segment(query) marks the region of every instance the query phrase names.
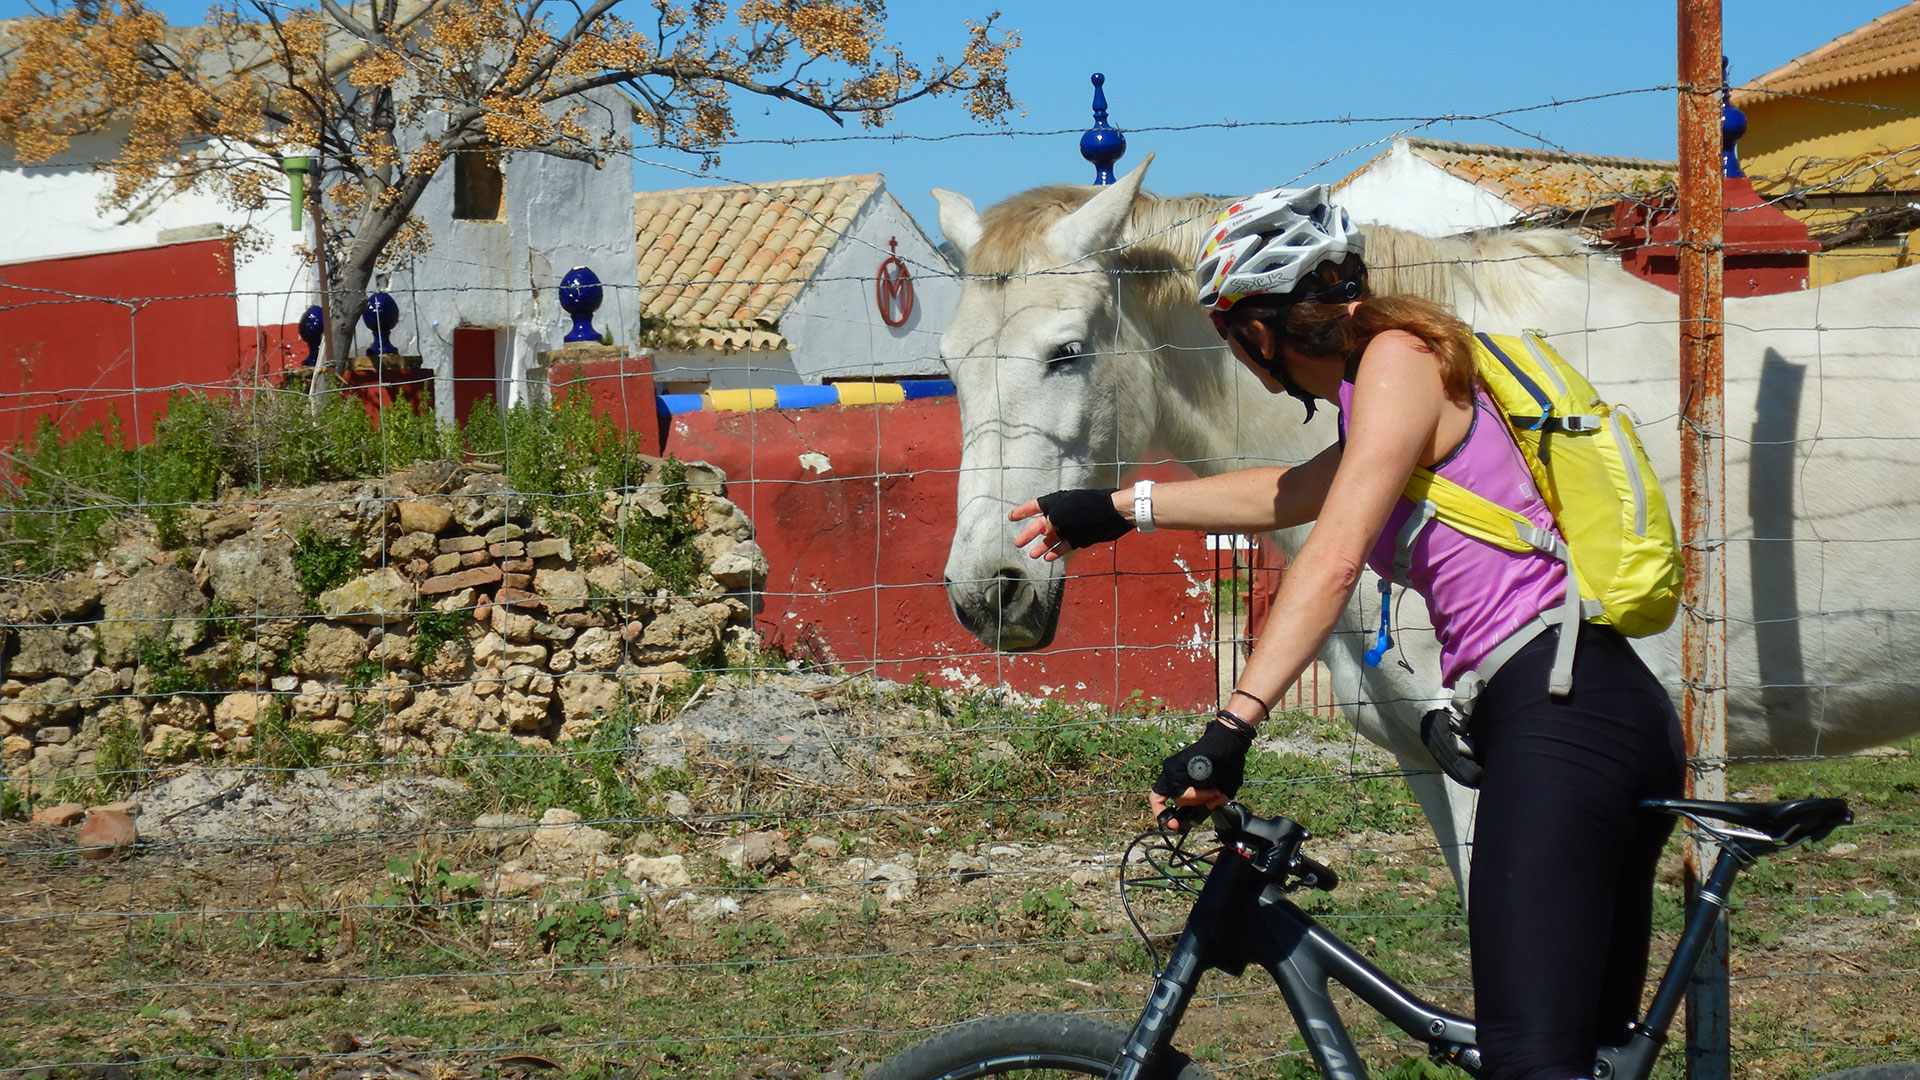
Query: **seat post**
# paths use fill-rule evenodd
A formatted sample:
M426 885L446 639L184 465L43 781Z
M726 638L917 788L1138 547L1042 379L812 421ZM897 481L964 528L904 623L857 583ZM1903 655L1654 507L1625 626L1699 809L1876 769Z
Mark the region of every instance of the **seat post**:
M1725 917L1731 887L1741 868L1742 856L1723 844L1706 883L1697 894L1681 938L1647 1013L1645 1024L1647 1030L1664 1035L1684 998L1688 984L1705 948L1711 940L1718 921Z

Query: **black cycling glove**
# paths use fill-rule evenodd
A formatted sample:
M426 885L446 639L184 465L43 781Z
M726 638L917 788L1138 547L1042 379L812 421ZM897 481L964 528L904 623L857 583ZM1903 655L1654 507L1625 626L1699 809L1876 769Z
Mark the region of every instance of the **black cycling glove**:
M1243 780L1245 758L1253 740L1252 734L1238 730L1217 719L1209 722L1198 740L1165 759L1160 775L1152 787L1153 791L1170 799L1178 796L1189 787L1218 791L1230 797L1236 794ZM1192 759L1204 756L1211 765L1211 774L1203 780L1189 776L1188 766Z
M1134 528L1112 505L1111 496L1117 489L1070 489L1039 496L1037 503L1061 538L1075 548L1085 548L1094 544L1116 540Z

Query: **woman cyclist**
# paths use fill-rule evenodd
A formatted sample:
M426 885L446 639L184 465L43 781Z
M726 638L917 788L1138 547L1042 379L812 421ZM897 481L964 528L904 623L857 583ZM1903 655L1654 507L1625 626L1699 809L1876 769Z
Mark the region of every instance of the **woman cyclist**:
M1476 1014L1482 1050L1494 1080L1565 1080L1592 1075L1596 1047L1624 1042L1646 975L1654 871L1671 819L1637 809L1637 800L1679 794L1684 758L1675 711L1666 693L1622 637L1607 627L1577 622L1570 693L1549 693L1567 587L1564 564L1540 552L1516 553L1470 538L1438 520L1407 525L1415 507L1401 494L1415 466L1423 466L1550 529L1554 523L1501 417L1475 383L1469 329L1442 306L1418 298L1374 296L1366 287L1363 237L1322 187L1264 192L1229 206L1209 230L1196 266L1200 302L1235 355L1269 391L1338 407L1341 440L1299 467L1247 469L1191 481L1136 485L1135 491L1059 491L1016 508L1009 517L1026 523L1015 539L1034 557L1050 559L1140 526L1242 533L1313 523L1282 584L1254 651L1229 700L1196 742L1168 758L1148 800L1156 815L1169 805L1219 805L1236 792L1257 726L1324 644L1366 567L1387 576L1400 556L1403 579L1426 600L1441 648L1442 679L1451 687L1468 674L1484 679L1467 728L1481 772L1468 911ZM1214 762L1211 790L1188 787L1184 764L1198 753Z

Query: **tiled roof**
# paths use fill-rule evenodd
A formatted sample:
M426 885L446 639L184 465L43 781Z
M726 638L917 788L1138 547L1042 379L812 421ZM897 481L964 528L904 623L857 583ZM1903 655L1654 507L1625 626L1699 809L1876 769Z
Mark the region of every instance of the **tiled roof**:
M1735 104L1743 106L1781 94L1809 94L1839 86L1920 69L1920 2L1912 2L1877 18L1749 82L1733 94Z
M884 180L877 173L844 177L682 189L636 194L634 203L643 319L690 335L694 344L730 351L784 348L779 319Z
M1624 196L1648 193L1671 181L1676 163L1645 159L1577 154L1541 149L1516 148L1412 138L1403 140L1410 151L1458 178L1477 185L1529 215L1562 211L1577 211L1618 200Z

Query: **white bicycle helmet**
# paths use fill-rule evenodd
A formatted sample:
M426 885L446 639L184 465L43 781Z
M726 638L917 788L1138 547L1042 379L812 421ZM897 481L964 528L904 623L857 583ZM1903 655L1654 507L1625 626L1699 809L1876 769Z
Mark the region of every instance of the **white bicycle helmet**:
M1287 294L1311 272L1324 264L1364 253L1364 235L1353 226L1346 211L1330 201L1330 189L1324 184L1301 189L1274 188L1237 201L1221 212L1207 235L1196 264L1199 304L1223 312L1248 295Z

